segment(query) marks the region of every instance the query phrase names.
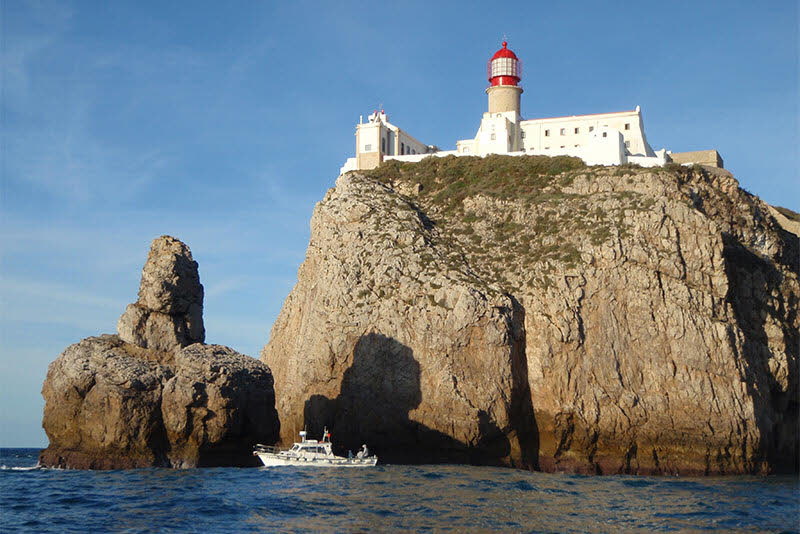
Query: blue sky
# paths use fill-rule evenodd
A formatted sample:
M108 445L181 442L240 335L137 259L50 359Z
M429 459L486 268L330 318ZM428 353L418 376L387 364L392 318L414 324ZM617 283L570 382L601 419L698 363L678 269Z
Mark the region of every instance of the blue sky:
M151 240L161 234L175 235L191 247L206 289L205 318L208 342L225 344L256 358L293 283L308 242L310 214L354 149L354 124L381 104L395 123L424 142L452 150L457 139L473 137L486 106L486 62L505 36L523 62L523 115L528 118L627 110L642 105L646 134L653 148L677 151L716 148L744 188L768 201L800 211L798 164L798 2L480 2L290 3L260 2L19 2L2 3L2 180L0 192L0 446L43 446L41 385L48 365L66 346L88 336L112 332L126 304L135 300L141 269Z

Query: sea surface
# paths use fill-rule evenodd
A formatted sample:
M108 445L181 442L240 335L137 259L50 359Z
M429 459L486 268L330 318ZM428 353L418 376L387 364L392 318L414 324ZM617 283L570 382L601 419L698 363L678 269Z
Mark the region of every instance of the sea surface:
M270 468L144 469L97 472L36 468L38 449L0 449L0 532L75 533L90 534L110 532L132 533L301 532L799 532L800 528L800 488L797 477L732 477L692 478L613 476L600 477L536 473L507 469L455 465L415 466L380 465L374 468L346 469L287 467Z

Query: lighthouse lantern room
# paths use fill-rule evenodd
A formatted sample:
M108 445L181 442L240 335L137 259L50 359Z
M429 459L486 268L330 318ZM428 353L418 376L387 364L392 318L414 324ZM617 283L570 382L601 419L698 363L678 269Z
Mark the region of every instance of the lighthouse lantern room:
M521 78L521 64L515 53L507 48L507 42L503 41L501 49L497 51L489 61L487 67L489 81L492 86L503 85L517 85Z
M521 64L515 53L507 48L507 42L503 40L502 47L490 59L487 66L487 74L490 85L486 91L488 95L488 113L515 112L518 116L520 113L520 96L523 91L518 85L521 79Z

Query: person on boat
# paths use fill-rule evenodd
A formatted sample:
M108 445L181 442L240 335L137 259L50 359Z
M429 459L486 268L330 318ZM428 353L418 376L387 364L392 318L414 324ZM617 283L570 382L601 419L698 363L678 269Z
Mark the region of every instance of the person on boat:
M369 454L366 444L362 444L362 450L357 454L357 458L361 459L362 458L366 458Z

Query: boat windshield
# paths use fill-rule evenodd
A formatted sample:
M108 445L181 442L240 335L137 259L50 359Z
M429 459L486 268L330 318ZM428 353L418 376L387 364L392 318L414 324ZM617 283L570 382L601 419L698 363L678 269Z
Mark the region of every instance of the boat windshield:
M324 447L314 446L306 446L301 448L302 452L310 453L325 454L326 452L325 448Z

